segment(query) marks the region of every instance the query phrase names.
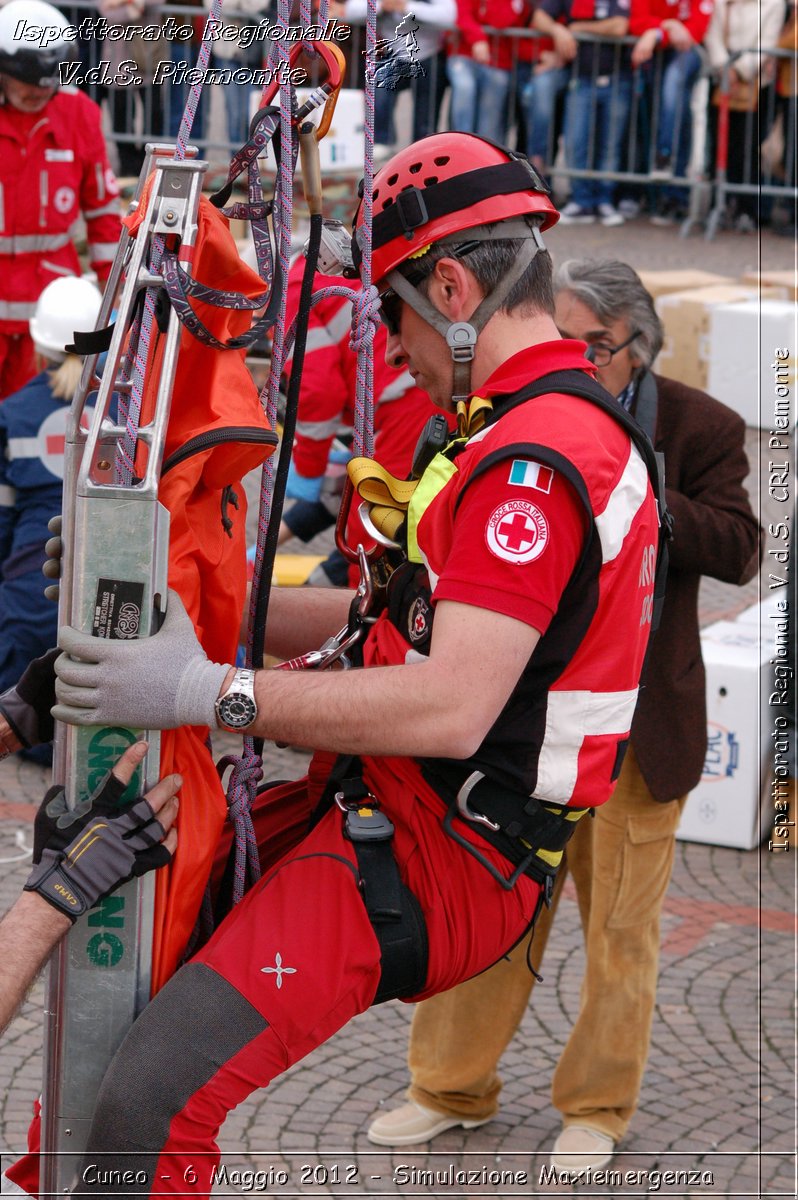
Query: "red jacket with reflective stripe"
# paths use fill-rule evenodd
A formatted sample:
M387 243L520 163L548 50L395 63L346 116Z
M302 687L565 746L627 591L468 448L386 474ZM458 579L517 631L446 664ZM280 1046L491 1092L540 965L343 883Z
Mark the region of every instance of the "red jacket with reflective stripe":
M297 429L293 452L294 465L299 474L309 479L324 476L333 438L339 428L353 426L356 388L356 355L349 345L352 309L348 299L333 297L319 302L311 309L299 404ZM415 386L409 373L389 367L385 361L386 331L381 324L377 329L373 345L373 375L375 456L386 469L403 478L409 474L416 442L425 420L435 410L427 394ZM296 315L305 260L300 256L289 271L287 306L287 319L290 324ZM344 281L340 277L317 274L314 281L314 292L328 286L340 286Z
M73 239L73 227L81 214L86 222L90 263L102 283L107 276L121 235L118 183L109 165L98 106L87 96L71 88L62 88L34 119L6 104L0 104L0 330L9 333L26 332L37 300L45 286L59 276L82 273Z

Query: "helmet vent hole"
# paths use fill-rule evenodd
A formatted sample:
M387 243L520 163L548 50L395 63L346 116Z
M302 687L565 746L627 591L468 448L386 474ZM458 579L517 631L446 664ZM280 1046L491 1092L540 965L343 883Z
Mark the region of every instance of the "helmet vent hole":
M436 166L442 167L448 164L450 160L448 156L442 156L436 157L433 161Z
M411 165L409 169L410 173L415 174L419 173L422 170L423 164L418 162Z
M426 177L423 182L425 187L430 187L438 183L438 179L437 175L432 177Z
M384 202L383 208L386 209L394 203L394 199L388 196Z
M394 186L397 182L399 177L398 174L392 174L387 180L387 184L390 186Z

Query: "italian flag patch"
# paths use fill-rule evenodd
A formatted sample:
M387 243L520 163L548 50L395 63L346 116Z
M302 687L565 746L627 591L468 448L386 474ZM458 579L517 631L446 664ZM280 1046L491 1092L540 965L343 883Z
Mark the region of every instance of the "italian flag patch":
M554 474L553 469L537 462L528 460L513 460L508 481L512 485L531 488L547 494L550 492Z

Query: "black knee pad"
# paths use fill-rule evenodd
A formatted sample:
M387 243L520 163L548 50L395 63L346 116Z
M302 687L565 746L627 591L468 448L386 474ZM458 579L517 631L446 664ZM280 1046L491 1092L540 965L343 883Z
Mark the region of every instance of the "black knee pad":
M167 1140L172 1119L185 1108L191 1097L210 1081L219 1068L268 1027L268 1023L232 985L204 964L192 963L180 969L138 1018L114 1057L101 1085L86 1151L79 1169L74 1194L148 1196L153 1186L158 1158ZM217 1012L220 1018L213 1028L192 1022L191 1012ZM101 1183L109 1166L115 1171L113 1182Z

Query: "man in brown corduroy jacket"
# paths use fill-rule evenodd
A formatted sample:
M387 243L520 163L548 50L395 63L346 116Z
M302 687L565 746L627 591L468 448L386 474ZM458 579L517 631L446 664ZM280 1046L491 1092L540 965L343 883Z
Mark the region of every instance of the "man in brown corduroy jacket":
M526 961L539 968L566 874L574 881L584 934L586 961L579 1014L553 1076L552 1100L563 1116L563 1128L554 1146L551 1163L561 1169L599 1168L609 1162L635 1111L647 1058L657 982L661 911L672 868L675 834L686 797L701 777L706 748L705 675L699 638L698 595L701 575L744 585L759 569L761 532L743 484L749 469L744 446L745 425L739 416L707 394L649 371L662 345L662 329L651 298L634 271L623 262L567 261L556 274L556 321L562 335L587 341L601 384L635 415L664 456L667 502L675 523L661 624L651 643L631 732L631 742L614 794L574 833L556 884L553 903L538 919L531 948L527 939L489 971L416 1006L409 1048L410 1102L376 1119L368 1130L369 1140L386 1146L425 1142L454 1125L470 1128L487 1122L497 1111L501 1085L496 1066L524 1014L534 980Z

